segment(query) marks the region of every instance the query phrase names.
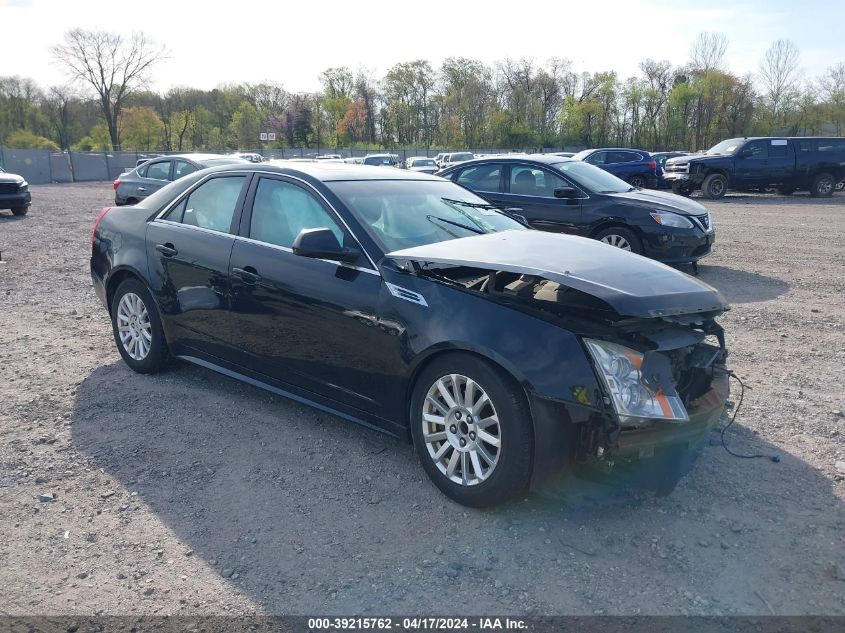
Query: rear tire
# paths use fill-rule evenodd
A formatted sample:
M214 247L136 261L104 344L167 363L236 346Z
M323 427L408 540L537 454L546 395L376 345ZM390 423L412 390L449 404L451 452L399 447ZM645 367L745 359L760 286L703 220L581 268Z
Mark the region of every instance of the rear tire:
M530 481L533 444L531 415L521 387L514 379L500 368L474 355L463 353L451 353L437 358L424 368L416 380L411 401L411 429L414 445L423 467L431 480L445 495L460 504L471 507L486 507L500 504L526 492ZM446 391L455 406L450 406L438 384Z
M647 180L644 176L640 175L633 175L628 181L629 184L634 187L639 189L643 189L647 187Z
M642 254L643 250L642 242L639 238L632 230L619 226L614 226L602 230L594 236L594 239L619 248L638 254Z
M778 187L777 189L777 193L781 195L788 196L793 194L795 190L793 187Z
M21 207L13 208L11 210L13 215L16 216L24 216L28 213L29 207L23 206L25 207Z
M139 280L133 278L121 282L114 294L111 304L111 312L114 340L123 359L132 370L142 374L155 373L163 369L169 360L170 354L156 305L149 291Z
M139 201L137 199L133 198L128 198L124 204L127 205L134 205L138 204Z
M728 186L727 178L721 174L709 174L704 180L702 184L702 192L705 197L712 200L723 198L727 192Z
M836 180L830 173L821 173L814 178L810 190L810 195L813 197L830 197L833 193L836 187Z

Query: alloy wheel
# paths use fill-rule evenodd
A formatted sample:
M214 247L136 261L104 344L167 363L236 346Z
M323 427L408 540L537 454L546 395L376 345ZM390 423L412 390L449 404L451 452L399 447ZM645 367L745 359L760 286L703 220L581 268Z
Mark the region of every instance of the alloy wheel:
M439 378L430 387L423 403L422 420L423 436L428 453L439 471L455 483L465 486L474 486L488 479L497 465L501 451L501 430L497 412L489 396L479 384L467 376L456 374L449 374Z
M618 248L628 251L632 250L631 246L627 239L620 235L614 234L608 234L601 238L601 242L605 243Z
M141 298L136 293L128 292L121 297L116 314L118 334L122 345L125 351L132 359L139 361L146 359L151 347L152 337L151 321L149 313Z
M834 191L836 186L833 180L827 178L823 178L818 182L817 189L819 194L826 196Z

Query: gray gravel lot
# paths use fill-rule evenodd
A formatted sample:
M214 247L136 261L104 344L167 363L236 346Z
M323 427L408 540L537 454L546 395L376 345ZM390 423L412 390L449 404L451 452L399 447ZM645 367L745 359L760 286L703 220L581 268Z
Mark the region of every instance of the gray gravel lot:
M733 449L780 455L780 461L734 459L719 446L716 433L696 468L669 498L576 482L495 510L467 510L447 500L428 482L409 445L193 366L178 364L160 376L137 376L119 360L106 313L92 292L88 270L91 225L98 211L113 199L110 183L32 186L34 205L25 218L0 215L0 614L386 613L423 614L845 614L845 473L836 470L845 448L845 194L827 200L747 194L709 203L719 235L716 250L702 265L701 278L721 289L734 306L724 318L733 369L752 386L729 438Z

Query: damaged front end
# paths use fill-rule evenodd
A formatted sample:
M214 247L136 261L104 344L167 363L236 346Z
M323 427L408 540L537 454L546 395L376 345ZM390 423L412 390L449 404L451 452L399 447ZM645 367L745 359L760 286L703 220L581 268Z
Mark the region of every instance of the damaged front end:
M512 249L500 250L493 259L488 249L474 249L496 239L488 235L464 239L460 257L438 252L439 244L390 254L400 270L476 294L560 326L578 337L598 379L594 392L573 393L566 411L573 411L571 404L584 405L577 415L567 415L573 423L567 447L569 462L611 464L668 454L677 455L700 446L707 430L718 423L729 393L725 334L715 319L729 307L716 289L655 262L610 248L601 250L603 265L596 264L596 251L581 238L568 238L566 254L543 250L543 239L535 234L498 237L498 241L528 241L518 256L508 257Z

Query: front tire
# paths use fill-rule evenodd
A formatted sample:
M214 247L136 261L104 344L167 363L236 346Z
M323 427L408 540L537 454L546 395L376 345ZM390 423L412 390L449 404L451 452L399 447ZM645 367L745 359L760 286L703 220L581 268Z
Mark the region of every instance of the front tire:
M11 211L14 216L25 216L27 213L29 209L30 208L25 206L23 207L12 208Z
M112 299L111 313L114 339L122 358L130 368L139 373L154 373L160 371L169 361L169 350L155 303L147 288L138 279L127 279L119 285Z
M671 186L672 190L674 194L679 195L686 197L691 196L694 190L694 186L688 183L684 182L673 182Z
M482 359L466 353L451 353L435 359L421 372L415 383L411 404L411 428L414 445L424 469L433 482L446 496L463 505L473 507L486 507L499 504L523 494L529 486L533 444L531 415L521 388L505 371Z
M704 180L702 184L702 192L705 197L712 200L723 198L727 192L728 186L727 178L721 174L709 174Z
M830 197L836 189L836 180L831 174L823 173L816 176L813 181L810 191L811 197Z
M616 226L604 229L595 235L594 239L618 248L638 254L642 254L643 250L642 242L634 232L627 228Z

